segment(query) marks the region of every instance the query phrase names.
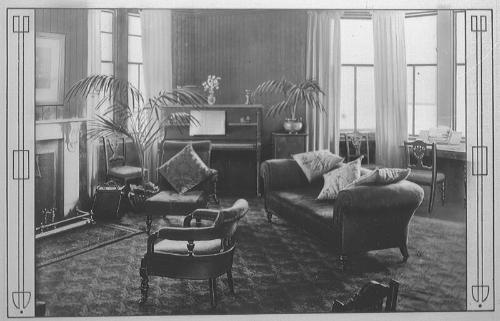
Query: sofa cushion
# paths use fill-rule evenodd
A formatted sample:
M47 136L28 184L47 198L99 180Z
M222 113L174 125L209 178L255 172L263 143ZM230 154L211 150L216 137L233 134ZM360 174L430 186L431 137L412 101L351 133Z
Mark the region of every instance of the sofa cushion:
M363 175L359 178L347 186L346 188L350 188L355 186L366 185L384 185L396 183L407 178L411 172L411 169L389 168L381 168L372 171L368 175Z
M188 191L206 179L211 173L209 168L205 164L194 150L191 144L188 144L179 152L160 167L159 172L170 184L178 193L182 194Z
M333 216L333 208L334 200L326 200L322 201L316 199L321 187L308 187L304 187L282 190L271 191L269 197L272 201L280 203L283 207L291 209L294 213L286 213L300 218L303 217L306 219L317 221L321 224L332 224Z
M295 160L302 170L304 174L310 183L318 179L324 174L337 167L343 162L343 158L326 150L317 150L319 151L314 151L297 154L292 155L293 159Z
M324 179L324 184L323 188L319 194L317 198L319 200L336 199L339 192L350 184L356 180L360 178L360 173L361 161L363 157L362 156L357 159L327 173L323 175Z

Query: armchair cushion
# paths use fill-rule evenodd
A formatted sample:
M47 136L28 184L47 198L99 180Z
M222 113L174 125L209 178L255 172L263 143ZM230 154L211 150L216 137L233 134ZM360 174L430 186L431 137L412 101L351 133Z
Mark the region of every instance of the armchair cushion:
M140 178L142 174L141 173L141 167L132 166L126 165L122 165L124 166L118 166L109 168L109 170L108 175L111 176L123 179ZM146 168L144 172L147 172Z
M317 198L319 200L335 199L340 191L345 188L360 177L360 173L361 161L363 157L362 156L357 159L344 165L337 169L331 171L323 175L324 179L324 184L323 188Z
M186 241L179 241L164 239L154 244L154 253L167 253L184 254L188 254L187 243ZM196 255L203 255L219 253L223 248L221 239L213 239L215 240L198 241L194 242L194 246L193 253Z
M159 168L159 172L170 184L178 193L182 194L188 191L203 181L211 175L211 171L201 159L194 150L191 144L188 144L178 153L166 162Z
M144 212L148 214L161 214L159 215L173 214L184 215L198 208L204 207L206 203L206 195L202 190L190 191L183 194L178 194L177 192L168 190L163 190L146 200Z
M304 174L310 183L319 178L324 174L335 168L339 166L343 160L343 158L339 156L334 154L327 150L320 150L308 152L292 155L293 159L295 160L302 170Z

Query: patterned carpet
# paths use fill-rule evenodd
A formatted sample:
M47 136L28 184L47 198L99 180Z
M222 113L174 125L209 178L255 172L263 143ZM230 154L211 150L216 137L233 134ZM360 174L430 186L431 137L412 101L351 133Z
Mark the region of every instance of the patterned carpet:
M387 282L392 278L401 282L397 307L398 311L456 311L465 310L466 298L466 272L465 227L463 223L450 222L427 217L415 216L410 224L409 250L411 257L407 263L400 264L401 256L397 249L375 251L353 258L350 270L341 273L338 259L325 244L310 234L278 218L271 225L266 221L261 199L250 199L251 210L241 222L237 232L238 244L235 254L233 272L236 295L229 294L225 276L218 279L218 307L211 311L208 292L208 281L191 281L152 277L150 281L150 293L147 305L141 308L138 304L140 279L138 273L140 260L146 249L146 234L140 234L68 259L36 269L36 298L47 303L47 316L105 316L128 315L289 313L306 313L329 312L334 299L346 300L369 280ZM122 220L122 224L143 228L144 224L141 218L128 214ZM153 225L180 224L180 217L169 217L167 222L161 219L155 221ZM223 199L222 206L230 205L234 199Z

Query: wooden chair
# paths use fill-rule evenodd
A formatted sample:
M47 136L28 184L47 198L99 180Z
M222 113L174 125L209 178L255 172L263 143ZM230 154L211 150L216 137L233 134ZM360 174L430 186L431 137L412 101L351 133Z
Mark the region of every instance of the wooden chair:
M174 278L203 280L208 279L209 283L211 306L215 307L217 302L216 285L216 279L223 274L227 275L230 292L234 295L234 287L232 273L233 256L236 243L233 237L239 221L248 212L248 201L239 198L231 207L219 210L207 209L198 209L185 217L184 222L184 227L164 227L155 233L149 236L147 244L147 251L142 260L140 269L141 283L141 304L145 303L148 296L149 276L158 276ZM203 219L211 222L210 226L202 225ZM192 227L191 223L194 218L197 226Z
M158 172L158 183L160 192L149 198L145 202L144 212L146 216L147 231L149 235L153 215L185 215L196 209L207 207L209 200L213 200L216 204L218 201L216 195L217 171L211 168L211 175L203 182L189 191L182 194L177 193L162 175ZM183 149L186 145L191 144L194 150L205 164L210 168L211 150L211 141L178 141L164 140L160 152L159 166L165 163Z
M376 166L375 164L371 164L370 159L369 139L367 134L363 134L357 131L349 133L344 133L344 138L346 150L346 162L353 160L363 155L366 160L366 164L363 164L363 167L368 168L375 168ZM366 152L364 155L361 151L361 148L363 143L365 144Z
M428 211L430 214L433 208L437 184L441 185L441 198L443 206L445 202L446 179L445 174L437 171L437 162L436 143L426 143L420 140L417 140L413 142L404 141L405 151L405 163L408 168L411 168L411 172L407 180L411 181L420 185L430 186L431 190ZM428 165L424 164L424 158L427 154L431 163Z
M141 167L127 165L125 138L123 137L115 137L111 138L107 137L102 137L102 140L104 148L105 166L106 180L112 179L116 179L126 185L132 182L141 182L142 176ZM146 174L147 176L147 169Z
M375 281L371 281L362 287L362 289L345 303L335 300L332 306L332 312L394 312L396 308L399 285L398 281L391 280L388 286ZM385 307L384 304L384 299L385 301Z

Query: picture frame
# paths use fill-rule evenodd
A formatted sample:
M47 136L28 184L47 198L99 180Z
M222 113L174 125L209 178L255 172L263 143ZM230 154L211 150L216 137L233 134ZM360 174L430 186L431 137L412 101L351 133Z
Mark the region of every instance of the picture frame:
M35 66L35 101L36 105L63 105L64 95L64 72L65 50L65 34L38 32L36 35Z

